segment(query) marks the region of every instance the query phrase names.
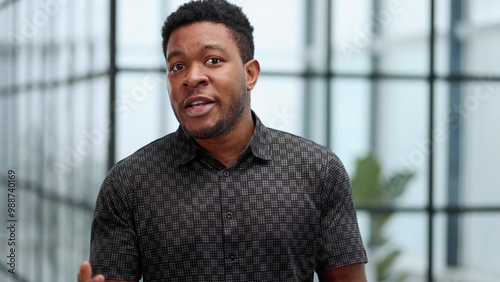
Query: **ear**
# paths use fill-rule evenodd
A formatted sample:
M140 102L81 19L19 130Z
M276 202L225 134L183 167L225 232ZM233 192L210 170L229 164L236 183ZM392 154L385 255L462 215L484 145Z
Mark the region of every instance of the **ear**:
M244 68L245 66L246 77L247 89L248 91L252 90L255 86L257 82L260 72L260 66L259 62L255 59L253 59L244 64Z

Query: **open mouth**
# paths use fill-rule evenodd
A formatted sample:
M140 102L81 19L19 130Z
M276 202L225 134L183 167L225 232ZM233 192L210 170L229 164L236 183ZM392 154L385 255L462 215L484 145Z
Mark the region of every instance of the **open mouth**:
M213 102L203 101L196 101L187 106L195 109L196 109L200 108L208 104L212 103Z
M213 101L206 98L196 98L186 102L187 106L185 108L188 116L193 117L200 117L205 115L209 113L214 107L216 103Z

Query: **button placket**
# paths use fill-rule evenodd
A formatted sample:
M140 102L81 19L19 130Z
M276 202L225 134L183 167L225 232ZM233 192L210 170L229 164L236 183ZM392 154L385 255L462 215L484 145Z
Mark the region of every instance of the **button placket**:
M232 183L232 171L225 169L218 172L221 197L221 205L222 221L224 232L224 249L226 261L226 270L230 274L237 263L237 247L235 243L238 238L237 234L235 232L238 224L236 218L235 204L236 198Z

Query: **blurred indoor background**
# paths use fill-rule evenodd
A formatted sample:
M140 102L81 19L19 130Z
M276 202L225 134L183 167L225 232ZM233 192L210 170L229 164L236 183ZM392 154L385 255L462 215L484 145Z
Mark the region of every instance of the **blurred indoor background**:
M252 107L267 126L291 132L331 147L342 159L352 178L361 231L369 254L367 269L370 281L425 281L478 282L499 281L498 255L500 246L500 1L442 0L233 0L246 12L255 28L256 58L261 62L262 74L252 96ZM147 0L0 0L0 209L0 281L75 281L80 262L88 258L91 220L96 196L102 181L111 165L148 143L175 130L178 124L171 110L165 84L165 66L161 48L160 28L167 15L185 1ZM7 172L15 169L17 180L16 199L16 275L8 273L7 257L9 232L7 228Z

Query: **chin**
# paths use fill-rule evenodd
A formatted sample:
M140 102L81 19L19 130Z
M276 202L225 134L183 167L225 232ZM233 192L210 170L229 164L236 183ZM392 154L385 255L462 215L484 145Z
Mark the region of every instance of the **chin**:
M200 126L200 124L196 124L198 125L194 127L191 127L183 125L184 128L187 133L192 137L196 139L209 139L215 137L219 135L223 132L224 127L224 123L223 121L219 121L214 124L208 124L204 126Z

